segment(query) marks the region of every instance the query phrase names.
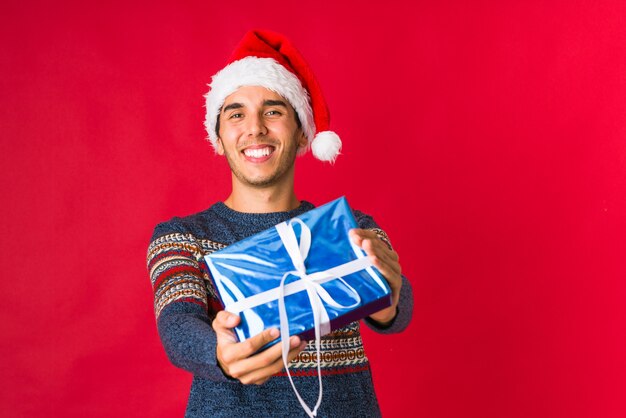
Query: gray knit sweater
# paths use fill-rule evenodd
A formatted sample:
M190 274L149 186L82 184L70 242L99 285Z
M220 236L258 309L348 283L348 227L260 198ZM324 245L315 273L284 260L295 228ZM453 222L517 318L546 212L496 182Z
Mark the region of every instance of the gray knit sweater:
M306 416L295 396L284 371L274 376L262 385L244 385L225 376L216 363L216 336L211 327L211 322L221 306L211 283L203 256L315 208L310 202L302 201L301 205L293 211L256 214L236 212L220 202L197 214L159 224L155 229L148 252L147 262L154 291L154 299L158 330L167 355L174 365L191 372L194 376L185 417L257 417ZM318 417L376 417L380 413L372 381L369 363L363 348L358 321L322 337L322 372L325 397L318 412ZM317 400L318 388L316 373L316 358L314 344L310 344L289 366L297 388L310 406ZM390 326L383 328L366 319L364 323L379 333L396 333L406 328L411 318L413 301L410 283L404 277L397 316ZM388 244L388 238L371 217L358 211L353 211L359 227L373 230Z

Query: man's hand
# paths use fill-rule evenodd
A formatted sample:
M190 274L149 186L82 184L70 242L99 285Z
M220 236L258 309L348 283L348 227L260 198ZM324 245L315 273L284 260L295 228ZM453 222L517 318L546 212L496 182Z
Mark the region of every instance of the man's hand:
M399 257L397 253L389 248L378 236L374 231L362 229L352 229L349 231L350 237L355 244L364 250L369 257L372 263L386 279L392 291L392 304L391 306L369 316L373 320L382 325L390 323L395 317L399 300L400 290L402 285L401 268L399 262Z
M274 374L280 372L283 368L281 344L276 344L260 353L254 354L263 346L279 337L280 333L276 328L268 329L257 335L240 343L232 330L240 321L240 317L226 311L219 311L212 324L217 336L217 361L222 370L226 375L239 380L242 384L263 384ZM296 336L291 336L290 341L290 349L288 357L289 361L293 360L305 347L307 343Z

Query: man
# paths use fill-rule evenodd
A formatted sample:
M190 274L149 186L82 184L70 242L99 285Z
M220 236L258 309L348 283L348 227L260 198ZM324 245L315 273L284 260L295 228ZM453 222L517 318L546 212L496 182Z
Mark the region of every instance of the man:
M294 167L296 156L312 147L315 157L325 161L334 161L341 146L338 136L328 130L328 110L316 80L297 50L283 36L269 32L253 31L247 34L235 51L232 62L213 77L207 100L206 128L217 153L226 157L232 173L232 192L224 202L218 202L203 212L157 225L148 252L148 266L154 290L158 330L166 352L173 364L193 373L194 377L186 412L187 417L303 416L304 412L294 394L283 368L280 343L258 353L258 349L280 336L277 329L269 329L243 342L238 342L232 329L239 323L240 317L222 310L203 256L314 208L311 203L297 198L294 191ZM321 366L324 383L324 398L316 416L359 417L380 415L367 358L364 353L357 321L322 338ZM409 282L402 276L397 253L392 250L387 237L370 216L353 211L360 228L349 231L351 239L366 252L392 289L392 306L367 317L364 323L379 333L401 332L409 323L412 310L412 295ZM291 373L305 402L311 406L317 398L316 355L314 346L292 335L289 356Z

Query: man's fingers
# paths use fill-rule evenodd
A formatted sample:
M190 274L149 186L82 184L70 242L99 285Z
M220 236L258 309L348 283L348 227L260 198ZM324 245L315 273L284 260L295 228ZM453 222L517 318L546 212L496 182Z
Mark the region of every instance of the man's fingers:
M368 238L363 241L362 247L367 255L374 255L380 258L389 263L398 263L398 258L395 252L388 249L385 244L376 238L372 239Z
M375 254L368 254L373 265L380 271L383 276L389 280L394 280L394 278L399 278L401 274L401 267L399 263L391 258L384 255L384 252L382 255L374 253Z
M273 328L264 331L260 334L245 341L228 344L221 344L223 340L218 339L217 357L220 364L224 370L229 376L239 379L258 369L266 367L274 362L280 355L280 351L276 352L276 348L281 349L275 346L255 355L255 353L268 342L272 341L278 337L280 333L277 329Z
M242 342L238 342L233 329L240 321L240 317L225 311L219 311L212 324L217 336L217 359L220 366L226 375L237 379L246 384L261 384L274 374L278 372L283 368L282 351L282 346L277 344L261 352L257 352L262 347L278 338L281 333L275 328L268 329L257 335ZM290 350L288 356L289 361L296 357L306 344L294 335L290 340Z
M374 231L355 228L350 231L350 237L355 244L361 247L370 258L372 262L387 279L395 282L401 277L401 269L398 254L387 246Z
M373 231L366 230L360 229L351 229L350 234L351 238L355 244L367 251L366 247L370 241L372 250L379 252L386 255L395 261L399 261L399 256L394 250L390 249L388 245Z
M235 327L240 321L240 317L232 313L223 310L218 312L212 324L213 328L217 331L220 330L231 329Z
M219 311L212 323L212 326L217 335L218 345L223 344L232 344L237 343L237 339L232 329L240 322L240 318L236 315L229 312L223 311Z
M401 268L397 260L397 257L393 257L395 252L392 252L387 249L383 249L379 248L376 251L374 248L375 244L370 239L366 239L364 243L363 248L366 252L371 258L374 264L380 270L381 268L393 274L401 275Z
M276 339L280 334L278 330L274 328L265 330L259 334L240 343L234 344L222 352L222 357L224 361L231 363L235 361L242 360L246 364L248 359L251 355L254 359L258 356L253 356L257 351L268 343ZM262 352L266 353L269 349ZM232 370L229 369L232 376Z
M280 372L284 366L282 358L282 349L280 343L260 353L246 359L240 361L231 368L230 372L232 377L236 378L245 384L261 384L274 374ZM306 342L302 342L298 337L290 337L290 350L288 356L288 362L293 359L306 347Z
M369 256L372 262L379 270L390 273L391 275L395 275L399 276L401 273L401 268L398 262L392 261L376 256ZM385 277L388 277L385 273Z
M272 364L278 360L282 361L282 344L279 342L273 346L247 359L246 358L246 362L253 363L257 363L261 367L266 367ZM299 345L301 341L299 337L293 335L290 339L290 351L296 349Z
M399 281L401 276L400 270L401 271L397 265L390 264L379 258L373 257L371 259L373 264L387 280L391 284Z
M273 341L280 336L279 330L275 328L270 328L251 338L247 339L244 343L249 351L248 355L252 355L265 345Z
M354 228L349 231L349 235L352 240L356 245L361 246L363 240L367 238L373 238L377 236L375 232L366 230L358 228Z
M284 364L282 358L282 351L280 357L274 362L270 365L262 369L257 370L248 376L244 377L244 380L249 380L255 384L261 384L268 380L271 376L279 372L284 369ZM295 347L290 350L288 356L288 362L289 362L296 358L301 351L305 348L307 343L298 339ZM293 343L291 346L293 347Z

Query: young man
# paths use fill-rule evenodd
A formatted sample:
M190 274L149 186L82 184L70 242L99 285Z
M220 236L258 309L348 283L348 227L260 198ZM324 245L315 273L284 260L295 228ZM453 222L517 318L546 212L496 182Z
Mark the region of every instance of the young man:
M186 412L187 417L305 416L304 412L292 390L284 370L280 343L258 353L259 348L278 337L278 330L271 329L243 342L238 342L232 329L239 323L239 317L222 310L203 256L314 208L311 203L297 198L294 191L294 167L296 155L306 152L310 146L318 160L335 161L341 145L338 136L328 130L328 110L312 73L300 55L283 36L274 33L255 31L247 34L237 48L230 64L214 76L207 98L206 128L217 153L226 157L232 173L232 192L224 202L218 202L203 212L157 225L148 252L148 266L154 290L158 330L166 352L173 364L193 373L194 377ZM322 338L321 362L325 396L316 416L359 417L380 415L367 358L364 353L357 321ZM369 316L364 323L379 333L400 332L409 324L412 311L412 295L409 282L402 276L397 253L392 250L387 237L370 216L353 211L360 228L350 231L351 239L366 252L392 288L392 306ZM308 405L314 404L318 394L316 348L294 335L290 340L290 370L300 393Z

